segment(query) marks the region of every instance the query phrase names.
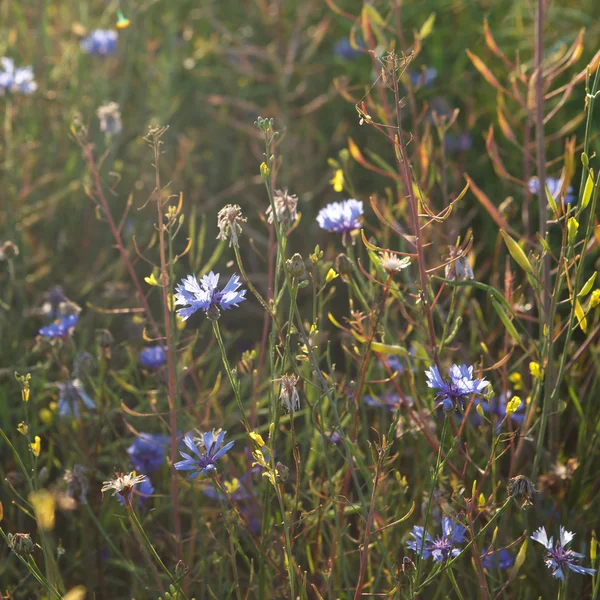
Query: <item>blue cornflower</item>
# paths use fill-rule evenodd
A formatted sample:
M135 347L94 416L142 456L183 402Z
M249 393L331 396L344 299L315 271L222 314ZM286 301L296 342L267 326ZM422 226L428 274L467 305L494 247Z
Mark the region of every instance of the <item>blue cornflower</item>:
M449 134L444 137L444 146L446 151L450 153L455 153L467 151L471 148L473 142L473 138L467 133L464 132L458 135L453 134Z
M559 179L549 177L544 180L548 189L548 190L554 199L558 199L562 186ZM536 177L532 177L528 183L528 189L531 194L538 194L539 190L539 179ZM569 186L565 195L564 200L564 204L570 204L577 200L572 186Z
M3 56L0 60L2 66L0 70L0 96L4 96L6 92L18 93L29 95L36 91L37 87L37 83L35 82L32 67L30 66L22 68L15 68L13 60Z
M127 449L127 453L135 470L144 473L152 472L161 467L165 460L165 447L169 440L168 436L160 434L141 433Z
M346 60L351 60L361 55L362 53L360 49L363 45L358 44L358 49L353 47L351 43L349 38L342 38L335 44L334 49L334 54L339 57Z
M77 420L79 417L79 401L88 409L92 410L96 408L94 401L90 397L85 390L82 383L79 379L75 378L64 383L57 383L60 391L57 407L57 412L60 418L71 418Z
M320 227L328 231L339 233L347 233L361 228L362 225L359 219L363 214L363 203L354 199L348 199L341 202L334 202L321 209L317 217L317 221Z
M401 358L395 355L386 356L385 361L381 361L380 361L385 368L385 362L386 362L390 369L394 372L398 372L398 374L402 374L405 370L405 366Z
M236 274L232 275L226 286L221 290L217 289L220 275L212 272L203 276L199 282L195 275L189 275L176 286L175 304L186 307L177 311L182 320L186 320L198 310L208 311L211 306L224 310L228 310L245 300L246 289L239 290L241 283L239 278Z
M438 73L437 69L433 68L428 68L424 71L410 72L411 83L413 87L426 87L430 85L437 77Z
M431 556L437 562L441 562L449 558L457 556L460 552L459 548L455 546L464 542L465 540L464 536L466 529L448 517L442 516L442 529L443 535L433 540L428 533L425 536L425 543L423 549L423 559L427 559ZM423 542L424 527L420 526L414 526L411 534L415 539L407 542L407 547L415 552L420 553Z
M488 548L483 553L481 557L482 559L482 567L488 570L506 570L512 567L515 561L513 556L504 548L497 551L493 551Z
M137 503L139 509L145 501L154 493L155 489L148 477L146 477L138 484L137 488L132 489L132 496L137 497ZM125 506L125 498L121 495L117 495L117 499L122 506Z
M450 370L450 378L448 382L444 381L440 375L438 367L435 365L425 372L428 380L426 386L439 390L436 396L442 403L444 411L450 411L456 409L458 404L464 410L464 401L466 397L472 394L481 394L482 390L489 384L485 379L473 379L473 366L468 367L464 365L459 366L453 365Z
M375 407L384 408L391 412L395 411L400 406L401 400L399 394L385 394L382 398L378 396L365 395L363 398L363 401L366 405Z
M92 55L103 56L107 56L111 54L116 50L117 44L117 32L113 30L109 30L95 29L85 38L80 43L80 48L85 52Z
M70 315L64 316L58 319L53 323L47 326L40 328L39 335L48 338L63 338L68 337L78 321L78 314Z
M219 432L207 432L202 434L201 441L205 451L201 453L196 444L190 435L184 436L184 442L188 449L194 453L194 457L180 451L185 460L175 463L175 469L185 471L196 470L188 479L193 479L201 473L208 476L212 471L216 470L216 461L227 453L233 446L235 442L230 442L223 446L225 431Z
M544 527L540 527L530 538L546 547L546 555L544 560L547 567L552 570L552 574L554 577L564 581L564 569L567 568L576 573L583 574L594 575L596 570L579 566L576 562L579 558L584 558L583 554L578 553L566 548L574 538L575 534L564 529L564 527L560 526L560 539L553 548L553 538L548 539L546 531Z
M156 370L164 364L166 360L166 355L162 346L154 346L148 347L141 351L139 357L140 363L145 367L154 370Z
M484 412L489 414L490 412L496 416L499 425L504 420L507 415L506 409L508 401L511 397L511 391L506 394L502 393L497 400L494 397L490 402L482 401L481 405ZM511 414L508 415L508 419L512 420L516 424L520 425L524 422L527 405L523 401L517 410Z

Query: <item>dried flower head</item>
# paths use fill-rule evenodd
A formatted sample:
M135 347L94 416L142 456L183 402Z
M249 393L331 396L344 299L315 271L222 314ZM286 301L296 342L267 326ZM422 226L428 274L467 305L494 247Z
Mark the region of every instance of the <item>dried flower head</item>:
M0 261L9 260L19 255L19 250L18 246L11 241L6 241L0 245Z
M103 482L103 485L101 489L102 494L110 489L114 490L113 496L118 495L124 498L126 506L131 507L131 497L135 486L146 479L146 475L136 475L135 471L128 474L118 473L115 474L115 479Z
M579 460L575 457L567 459L566 463L556 462L550 471L539 476L538 481L539 491L547 494L561 498L563 497L573 476L579 465Z
M281 402L288 412L294 412L300 409L300 401L297 389L298 378L295 374L287 375L288 374L282 376L281 380L281 388L279 398Z
M410 265L411 261L409 257L400 258L398 255L387 252L380 253L380 258L381 264L385 271L390 275L397 273L406 268Z
M217 223L219 230L219 234L217 235L217 239L225 241L229 240L229 245L231 248L232 245L239 246L238 236L242 231L241 223L248 221L242 214L241 207L238 205L227 205L219 211L217 217Z
M108 135L113 135L121 133L122 129L122 124L121 115L118 104L114 102L110 102L101 106L97 109L96 113L100 122L100 130Z
M67 484L66 495L71 498L76 498L82 504L87 504L87 495L89 488L89 480L87 475L88 469L84 466L80 464L76 464L72 469L68 469L64 471L63 479Z
M9 545L11 550L16 554L25 555L33 553L35 546L34 542L31 538L30 534L21 533L11 534L9 533L7 536Z
M297 205L298 199L297 195L289 193L287 187L283 190L275 190L273 197L273 202L275 209L275 214L278 222L284 224L292 224L296 221L297 215ZM266 211L269 223L273 223L273 214L272 207L269 206Z
M508 485L508 492L509 496L516 499L520 498L523 499L522 508L526 507L533 504L533 499L537 491L531 481L526 476L518 475L510 479Z
M460 254L464 251L460 248L452 246L449 247L449 254L450 262L447 263L445 267L445 278L449 280L455 280L462 281L474 279L474 274L471 265L467 256Z

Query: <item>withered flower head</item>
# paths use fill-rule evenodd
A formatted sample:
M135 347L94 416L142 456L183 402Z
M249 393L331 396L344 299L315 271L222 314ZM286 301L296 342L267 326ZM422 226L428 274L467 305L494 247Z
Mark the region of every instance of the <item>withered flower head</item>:
M510 479L508 485L508 493L511 498L519 499L523 500L521 508L524 508L533 504L533 499L537 491L532 482L525 476L521 475L518 475Z
M241 206L237 205L232 205L230 204L221 209L217 215L219 232L216 238L225 241L229 239L229 246L239 246L238 236L242 231L241 223L248 221L242 214Z

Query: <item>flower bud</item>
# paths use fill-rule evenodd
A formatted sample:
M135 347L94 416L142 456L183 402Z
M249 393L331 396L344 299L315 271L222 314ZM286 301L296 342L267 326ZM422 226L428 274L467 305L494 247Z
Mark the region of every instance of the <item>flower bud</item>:
M177 579L181 579L182 577L188 573L189 569L185 563L183 561L179 560L176 565L175 568L175 575Z
M270 170L265 162L262 162L260 166L260 174L262 179L265 180L269 178L271 173Z
M336 259L336 268L339 273L344 276L352 273L353 268L353 264L350 258L346 254L340 253Z
M579 223L576 218L572 217L568 219L567 226L567 236L569 245L573 245L575 241L579 227Z
M289 476L289 468L281 463L277 462L275 467L276 477L278 481L283 482L287 481L287 480Z
M221 313L217 305L213 303L209 307L206 311L206 315L209 320L211 320L215 321L219 319L221 314Z
M15 554L24 555L32 554L35 547L34 543L31 538L30 534L17 533L15 534L8 534L8 541L11 549Z
M291 258L286 261L287 268L289 273L292 277L299 278L304 274L305 270L305 265L304 261L302 257L299 253L295 253Z

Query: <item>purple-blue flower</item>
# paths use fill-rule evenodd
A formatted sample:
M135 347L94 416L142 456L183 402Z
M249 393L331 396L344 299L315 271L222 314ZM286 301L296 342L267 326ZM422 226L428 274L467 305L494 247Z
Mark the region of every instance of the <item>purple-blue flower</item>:
M383 397L367 395L363 396L363 401L366 405L380 408L384 408L391 412L395 410L400 406L401 400L399 394L385 394Z
M492 570L506 570L512 567L515 561L513 556L507 550L503 548L498 551L493 551L488 548L483 553L481 557L483 569Z
M142 366L154 370L156 370L164 364L166 360L166 355L162 346L156 345L158 346L151 346L144 349L140 352L139 359Z
M349 38L342 38L335 44L334 49L334 54L337 56L346 60L351 60L361 55L362 53L360 49L355 48L352 46ZM359 48L363 47L360 44L358 47Z
M245 300L246 289L239 290L241 283L239 278L236 274L232 275L228 283L222 290L218 290L218 283L220 275L212 272L203 276L199 282L195 275L189 275L176 286L175 304L186 307L177 311L182 320L186 320L198 310L207 311L212 305L223 310L228 310Z
M560 180L555 178L548 177L545 180L546 185L551 195L554 199L558 199L561 189ZM536 177L532 177L528 183L528 189L531 194L538 194L539 190L539 179ZM564 202L566 204L571 204L577 199L574 193L573 187L569 186L565 195Z
M92 55L103 56L107 56L111 54L116 50L117 44L117 32L113 30L109 30L95 29L85 38L80 43L80 48L85 52Z
M359 219L363 214L363 203L354 199L349 199L341 202L334 202L321 209L317 216L317 221L320 227L328 231L339 233L347 233L361 228L362 225Z
M133 489L133 496L137 499L137 503L139 509L145 501L154 493L155 489L152 484L149 478L147 477L139 483L136 488ZM117 499L122 506L125 506L125 498L121 495L117 493Z
M457 545L462 544L465 540L464 536L466 529L447 516L442 516L442 535L434 540L427 532L425 535L425 542L423 548L422 558L426 559L432 556L435 562L440 562L458 555L461 552ZM424 528L421 526L414 526L411 534L415 539L407 542L407 547L420 554L423 541Z
M413 87L426 87L430 85L437 77L438 73L437 69L433 68L428 68L424 71L410 72L411 83Z
M80 412L79 403L81 402L87 409L92 410L96 408L94 401L90 397L85 390L82 383L79 379L68 380L66 383L58 383L59 391L59 399L57 405L57 412L60 418L70 418L78 420Z
M51 324L40 328L39 335L50 339L57 338L63 338L68 336L76 325L78 321L78 315L69 315L61 317Z
M566 548L574 538L575 534L566 530L564 527L560 526L560 539L553 545L553 536L548 539L545 527L540 527L530 538L543 545L546 549L545 564L551 570L554 577L564 581L564 570L567 568L576 573L583 574L594 575L597 570L583 567L575 563L585 556Z
M438 367L434 364L430 369L425 372L427 379L427 386L438 390L436 396L442 403L444 411L456 410L458 404L463 410L465 398L473 394L480 394L489 383L484 379L473 379L473 366L468 367L464 365L459 366L455 365L452 366L449 373L450 377L448 381L444 381L440 374Z
M4 96L6 92L18 93L29 95L36 91L37 85L34 79L33 71L31 66L20 68L15 68L13 60L3 56L0 60L1 64L0 75L0 96Z
M381 362L385 369L385 363L386 361L388 367L394 372L398 372L398 374L402 374L405 370L405 366L401 358L395 355L390 355L385 357L385 361L381 361Z
M463 152L468 150L471 148L473 140L471 136L467 133L464 132L458 135L453 134L449 134L444 137L444 146L447 152L452 153Z
M135 470L142 473L149 473L161 467L165 460L165 447L169 440L168 436L160 434L141 433L128 448L127 453Z
M217 460L226 454L233 446L235 442L229 442L223 446L225 431L217 432L207 432L202 434L201 441L204 451L201 453L196 444L190 435L184 436L184 442L187 447L195 456L191 456L182 451L179 453L186 459L178 462L174 465L177 470L189 471L190 470L197 471L188 478L193 479L201 473L207 475L216 470L216 464Z

